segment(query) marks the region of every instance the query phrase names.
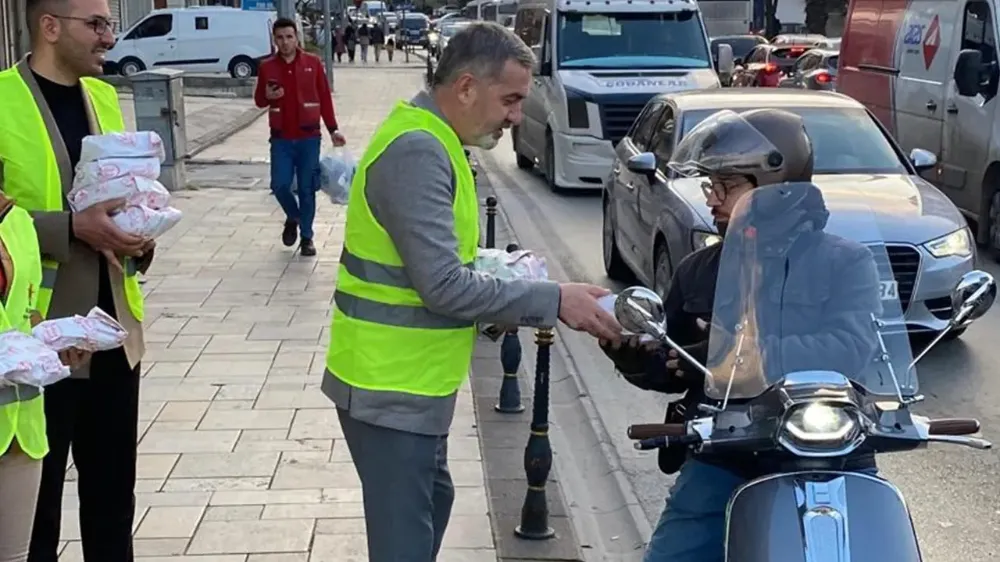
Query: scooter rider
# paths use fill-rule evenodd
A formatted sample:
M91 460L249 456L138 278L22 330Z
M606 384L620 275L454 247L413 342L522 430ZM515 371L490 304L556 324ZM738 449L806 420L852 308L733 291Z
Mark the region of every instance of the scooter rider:
M813 149L800 117L784 110L760 109L739 114L726 110L709 117L679 142L669 166L682 175L709 177L702 186L719 232L725 237L730 217L741 198L757 186L796 182L785 201L791 207L750 210L769 224L768 228L755 234L774 236L776 241L786 240L785 252L802 238L819 270L834 267L845 274L840 284L860 289L849 294L836 287L822 288L839 309L852 310L836 319L837 327L806 335L804 326L824 324L824 318L837 312L821 308L794 311L803 335L795 353L780 355L803 363L817 353L824 359L835 359L837 355L825 350L854 345L844 357L865 357L874 350L857 348L870 340L862 335L868 312L877 308L877 274L871 254L865 247L822 232L828 215L819 189L812 185ZM647 549L643 562L722 562L724 558L725 510L730 497L739 486L769 469L751 458L689 458L687 448L660 449L659 466L664 473L680 472ZM678 264L668 294L663 298L669 336L703 364L708 358L708 337L713 321L716 281L721 275L740 275L740 271L727 271L722 261L723 244L713 245L691 254ZM680 422L693 417L696 404L704 399L702 374L657 344L640 344L634 336L615 348L603 342L601 347L631 384L646 390L685 395L668 406L666 422ZM874 466L868 458L856 469ZM839 366L847 370L859 366L853 364Z

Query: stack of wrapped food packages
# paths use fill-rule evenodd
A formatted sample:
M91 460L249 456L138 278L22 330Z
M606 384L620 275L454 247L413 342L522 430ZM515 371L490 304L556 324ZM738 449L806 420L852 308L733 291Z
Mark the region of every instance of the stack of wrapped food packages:
M155 239L176 225L181 220L182 212L170 206L170 193L159 181L160 167L165 158L162 140L154 131L141 131L86 136L83 141L80 160L74 177L72 190L66 196L73 211L79 212L98 203L116 199L124 199L126 203L123 209L113 216L113 220L123 231L146 238Z
M30 335L16 329L0 333L0 386L18 384L33 386L41 388L62 380L70 375L70 370L61 361L57 353L73 348L89 352L103 351L118 348L123 344L128 334L119 323L96 306L85 316L75 316L44 321L35 325Z

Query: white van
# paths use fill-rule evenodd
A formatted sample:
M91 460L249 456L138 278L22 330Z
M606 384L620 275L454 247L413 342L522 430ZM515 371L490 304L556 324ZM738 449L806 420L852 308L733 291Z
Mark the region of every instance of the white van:
M127 76L143 70L159 67L168 67L195 73L228 73L233 77L246 78L256 75L258 61L273 53L271 26L277 17L275 12L247 10L225 7L186 7L154 10L123 33L106 57L112 70Z
M656 94L721 86L710 55L709 42L697 3L693 0L605 0L599 3L588 0L521 0L514 21L515 31L536 54L537 64L531 93L523 103L523 121L511 131L518 166L526 170L539 163L551 189L568 188L600 189L610 175L615 145L622 138L650 98Z

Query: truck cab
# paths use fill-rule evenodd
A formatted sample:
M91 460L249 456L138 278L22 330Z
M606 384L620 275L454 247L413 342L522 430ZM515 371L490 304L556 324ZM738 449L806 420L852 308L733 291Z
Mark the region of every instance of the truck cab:
M521 0L514 21L515 32L534 52L537 59L531 93L523 104L523 120L511 133L519 167L527 169L539 164L551 189L570 188L601 189L611 174L615 144L620 141L650 98L659 93L717 87L721 84L713 66L708 37L697 3L692 0L652 0L640 3L629 0L608 0L598 3L585 0Z
M993 0L852 0L841 45L838 90L863 102L907 151L920 147L933 154L936 160L924 176L940 188L970 220L978 222L977 239L991 248L996 256L1000 253L1000 125L997 114L999 74L997 44L997 3Z

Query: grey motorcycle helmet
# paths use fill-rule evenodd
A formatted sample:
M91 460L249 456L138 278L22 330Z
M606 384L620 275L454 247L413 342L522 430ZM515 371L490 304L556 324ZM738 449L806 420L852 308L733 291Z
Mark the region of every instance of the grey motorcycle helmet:
M814 162L812 144L807 134L801 117L788 111L767 108L750 110L739 113L727 109L713 114L694 127L677 145L668 164L669 168L685 177L712 176L748 176L759 186L788 182L809 182L812 178Z

